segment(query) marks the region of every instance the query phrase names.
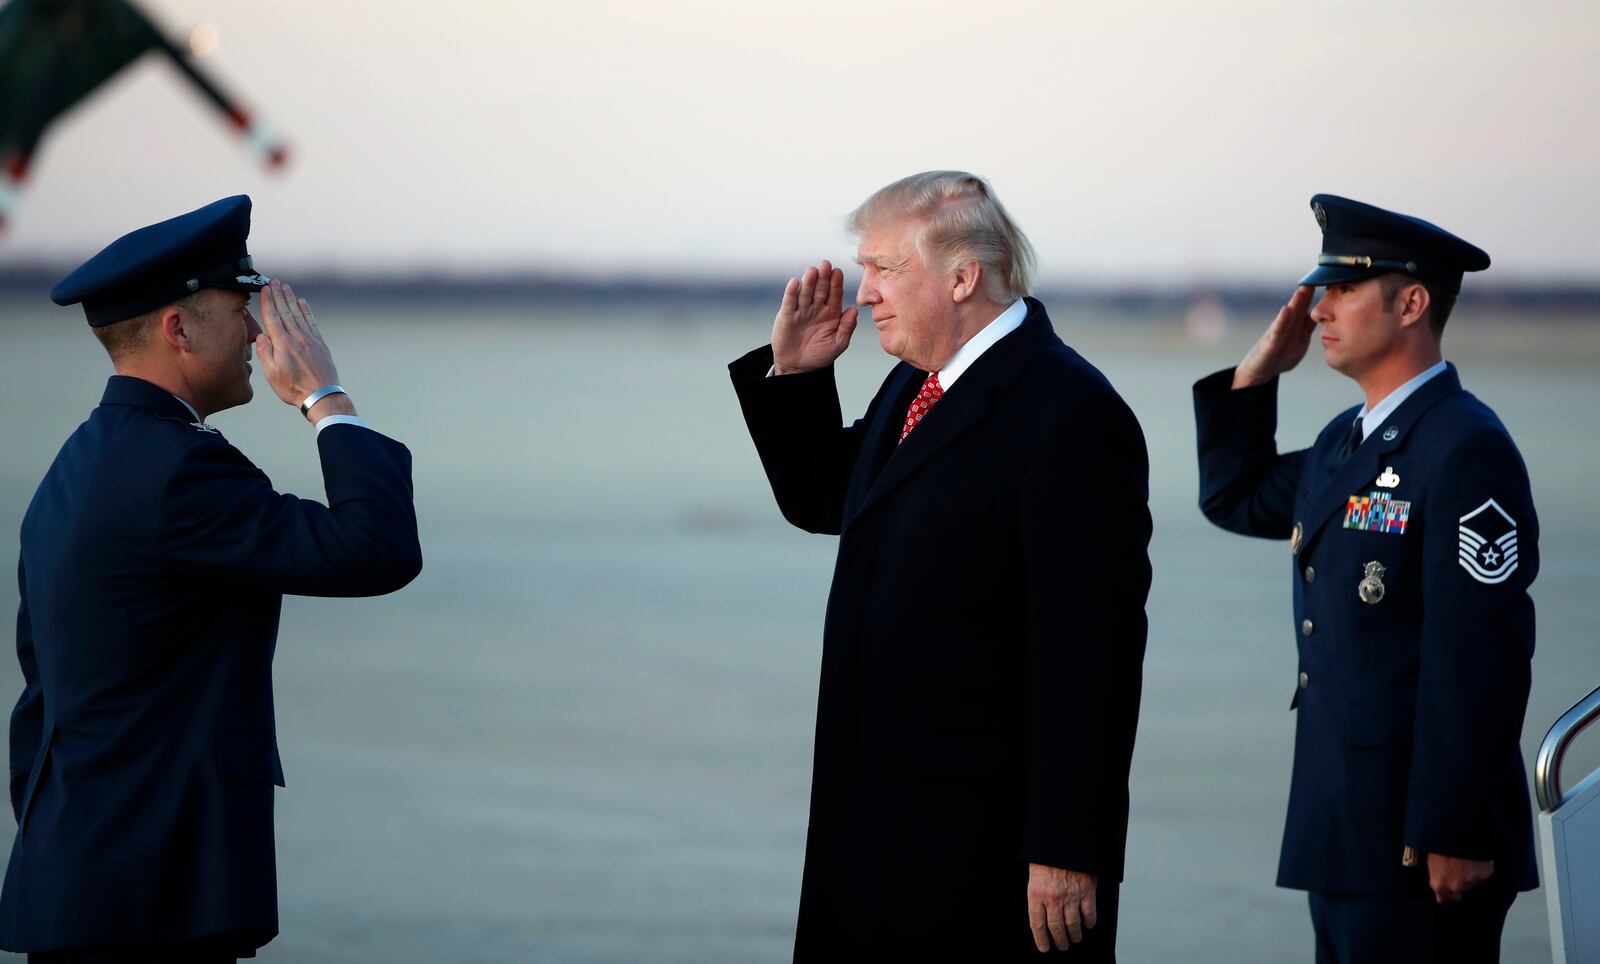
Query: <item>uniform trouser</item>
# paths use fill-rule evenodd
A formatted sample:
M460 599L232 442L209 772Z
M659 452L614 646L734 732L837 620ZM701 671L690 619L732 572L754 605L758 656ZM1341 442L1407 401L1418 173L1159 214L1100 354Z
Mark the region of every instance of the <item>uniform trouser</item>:
M1501 934L1508 910L1516 896L1515 890L1492 879L1467 893L1460 902L1438 904L1430 893L1403 897L1312 892L1308 895L1316 940L1316 964L1380 964L1397 961L1415 964L1494 964L1500 960Z

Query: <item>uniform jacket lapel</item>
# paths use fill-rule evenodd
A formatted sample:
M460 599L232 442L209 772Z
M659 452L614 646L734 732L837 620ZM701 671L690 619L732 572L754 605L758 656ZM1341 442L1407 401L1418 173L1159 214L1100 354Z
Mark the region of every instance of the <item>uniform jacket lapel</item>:
M888 445L887 460L874 478L862 479L859 461L851 502L846 508L845 527L913 476L936 455L983 419L990 409L993 391L1011 385L1030 356L1055 336L1044 308L1038 301L1028 297L1028 313L1021 325L985 351L945 394L903 443L898 442L906 410L927 374L903 364L905 383L893 396L895 402L876 413L872 435L868 441L874 456L883 450L877 446Z
M1365 441L1341 466L1337 467L1310 499L1305 517L1308 544L1338 511L1347 507L1350 496L1373 481L1386 464L1385 459L1404 445L1410 432L1422 415L1440 401L1461 391L1459 377L1453 363L1443 372L1424 383L1377 430L1377 437ZM1315 454L1321 464L1337 456L1331 451L1320 451ZM1342 439L1344 434L1336 432L1328 436L1335 447Z

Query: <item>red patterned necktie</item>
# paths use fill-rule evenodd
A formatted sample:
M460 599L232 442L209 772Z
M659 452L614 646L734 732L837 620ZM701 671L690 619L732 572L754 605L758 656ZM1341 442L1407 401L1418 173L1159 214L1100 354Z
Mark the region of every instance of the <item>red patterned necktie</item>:
M900 440L902 442L921 421L945 392L939 382L937 372L930 372L924 382L918 394L908 408Z

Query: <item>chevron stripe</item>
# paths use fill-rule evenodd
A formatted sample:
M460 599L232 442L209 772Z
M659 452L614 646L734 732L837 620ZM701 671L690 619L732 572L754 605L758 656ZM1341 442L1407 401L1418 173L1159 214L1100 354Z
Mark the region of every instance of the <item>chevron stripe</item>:
M1497 584L1505 581L1517 569L1517 561L1515 553L1508 554L1500 566L1492 570L1484 568L1473 555L1463 548L1459 554L1460 563L1474 579L1487 584Z

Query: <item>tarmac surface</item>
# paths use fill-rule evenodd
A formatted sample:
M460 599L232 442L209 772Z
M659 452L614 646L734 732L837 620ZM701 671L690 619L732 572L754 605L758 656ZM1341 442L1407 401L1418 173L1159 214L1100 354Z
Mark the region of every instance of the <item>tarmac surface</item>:
M726 377L725 362L768 338L770 310L399 306L320 301L308 291L363 417L412 448L426 569L413 586L381 600L286 599L275 670L280 744L288 785L277 797L281 934L257 959L272 962L786 962L801 876L822 617L836 541L788 529L775 509ZM1141 418L1151 452L1154 586L1119 946L1122 959L1268 963L1312 957L1305 895L1272 886L1288 784L1295 668L1286 544L1238 538L1211 527L1197 512L1191 382L1238 359L1268 318L1235 319L1220 340L1200 345L1160 318L1056 317L1057 330L1107 373ZM1538 651L1523 744L1529 762L1547 726L1599 682L1600 530L1593 479L1600 478L1600 334L1575 321L1460 314L1444 341L1467 386L1495 407L1522 447L1543 525ZM0 558L15 558L18 523L54 451L98 399L109 365L75 315L8 299L0 305ZM256 402L212 420L286 491L322 496L311 430L294 410L277 402L258 372ZM1354 385L1323 367L1316 346L1283 388L1280 445L1302 447L1335 411L1360 400ZM866 325L839 367L847 418L861 412L890 364ZM1507 962L1549 961L1544 892L1517 900L1503 942ZM1600 763L1593 737L1569 756L1569 784ZM15 658L0 653L0 704L21 688ZM15 584L0 582L0 611L15 606ZM9 849L10 813L0 818L0 853Z

